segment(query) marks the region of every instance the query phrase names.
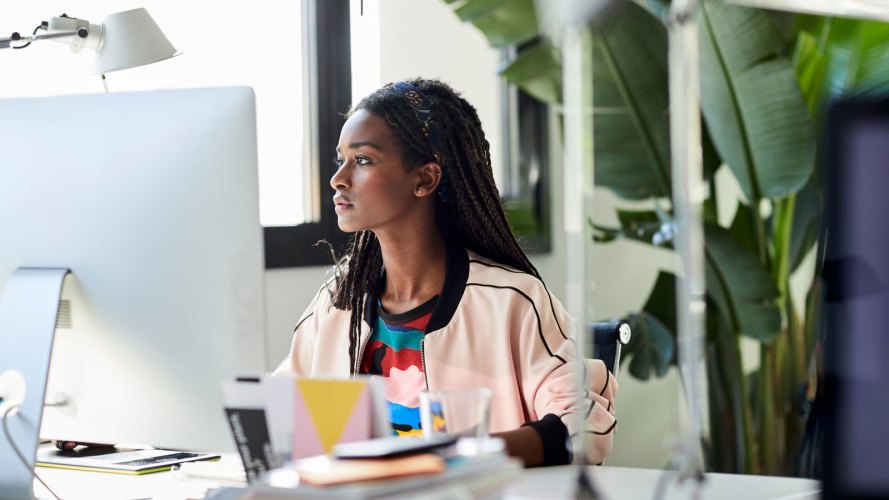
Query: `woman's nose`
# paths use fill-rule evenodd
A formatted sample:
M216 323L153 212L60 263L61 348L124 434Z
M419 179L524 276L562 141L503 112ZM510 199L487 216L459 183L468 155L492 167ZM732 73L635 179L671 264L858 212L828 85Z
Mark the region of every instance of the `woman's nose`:
M330 184L333 189L337 191L349 188L349 183L348 172L345 163L344 165L339 166L337 170L331 178L330 180Z

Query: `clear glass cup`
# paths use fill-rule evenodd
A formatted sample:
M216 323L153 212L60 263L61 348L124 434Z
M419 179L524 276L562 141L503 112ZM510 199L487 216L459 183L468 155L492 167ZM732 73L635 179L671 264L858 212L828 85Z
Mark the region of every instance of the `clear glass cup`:
M489 433L490 401L492 394L491 390L486 388L462 389L434 391L420 393L420 401L422 433L425 438L444 433L462 438L474 438L480 441L487 440Z

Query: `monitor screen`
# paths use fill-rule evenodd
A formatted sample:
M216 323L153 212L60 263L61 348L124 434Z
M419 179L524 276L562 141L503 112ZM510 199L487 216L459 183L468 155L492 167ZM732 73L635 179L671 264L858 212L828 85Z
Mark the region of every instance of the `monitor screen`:
M115 444L134 443L166 448L223 451L234 448L222 408L221 381L239 376L260 374L265 368L262 229L259 222L254 94L251 88L233 87L0 100L0 114L6 123L0 137L0 288L18 267L50 267L71 269L63 289L45 400L68 402L63 406L45 408L40 434L44 438Z
M824 177L827 231L824 270L825 283L826 387L828 395L828 448L825 455L825 488L829 496L847 498L883 498L889 495L889 425L889 326L889 155L889 97L883 98L849 99L833 103L827 123L828 137L828 159Z

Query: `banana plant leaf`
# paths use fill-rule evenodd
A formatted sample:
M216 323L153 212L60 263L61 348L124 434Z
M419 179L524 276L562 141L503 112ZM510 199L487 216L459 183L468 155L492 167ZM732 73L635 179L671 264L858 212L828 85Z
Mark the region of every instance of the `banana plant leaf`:
M673 247L668 245L672 237L671 233L675 231L675 226L668 214L647 210L638 211L634 210L618 209L616 211L620 225L618 229L597 224L589 220L593 230L593 239L597 242L608 242L620 238L624 238L642 242L652 245Z
M609 188L621 197L632 199L670 196L669 133L667 61L667 35L664 26L643 8L628 2L624 7L611 12L593 26L593 88L596 177L595 184Z
M798 16L796 30L796 42L793 59L800 85L810 109L820 111L829 99L854 90L863 93L887 88L889 80L889 57L885 57L889 49L889 24L883 22L811 16Z
M705 228L705 247L706 259L707 293L732 330L762 342L772 341L780 333L780 313L776 303L778 291L767 270L763 268L756 256L738 242L727 229L708 224Z
M676 309L675 293L677 284L677 279L674 274L664 271L660 271L654 285L642 310L660 321L671 333L674 337L677 330Z
M739 202L736 209L735 216L729 229L734 239L752 254L756 254L757 250L756 245L756 235L754 229L754 218L750 207L740 202Z
M499 71L500 75L504 77L508 83L513 84L540 101L547 103L561 103L562 71L558 50L549 41L542 41L520 51L516 58L507 66Z
M630 342L622 349L621 359L632 357L629 367L631 374L638 379L647 380L652 372L658 377L664 377L670 365L675 364L676 340L675 336L676 326L675 301L676 278L673 274L661 271L658 276L646 302L641 312L628 315L627 321L633 333Z
M668 17L670 5L669 0L631 0L636 4L648 11L653 16L665 24Z
M791 232L791 242L789 258L791 272L796 270L806 255L812 248L818 240L822 213L822 205L819 190L810 182L806 187L797 194L793 224Z
M780 314L777 303L779 293L769 273L762 266L752 251L740 243L730 230L711 224L705 224L706 283L707 295L716 307L713 313L722 315L725 324L731 326L731 330L763 342L773 340L780 333ZM651 244L658 239L653 236L668 229L670 222L663 219L665 215L650 211L617 210L617 215L622 227L618 229L610 228L612 240L621 237ZM742 204L735 219L738 228L751 227L742 221L751 219ZM669 322L669 317L661 311L656 315Z
M648 380L653 372L658 378L663 377L668 370L672 362L675 349L675 339L666 326L654 316L642 311L643 312L630 314L627 319L632 331L631 341L621 350L629 353L632 357L628 368L632 376L640 380Z
M779 198L798 191L809 179L814 165L815 145L813 124L790 62L780 55L784 42L768 14L760 10L727 5L717 0L703 0L700 12L701 92L702 110L717 149L738 180L745 195L754 206L764 197Z
M534 5L534 0L466 0L453 11L465 22L472 22L485 36L492 48L503 48L530 40L538 35L538 25Z

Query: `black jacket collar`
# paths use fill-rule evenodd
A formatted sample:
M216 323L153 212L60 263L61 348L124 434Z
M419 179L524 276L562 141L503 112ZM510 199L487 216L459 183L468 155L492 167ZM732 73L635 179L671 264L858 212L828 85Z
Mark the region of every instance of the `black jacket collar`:
M443 288L426 329L427 333L441 329L449 323L455 313L464 293L469 274L469 257L466 249L458 246L448 245L446 252L446 270ZM385 278L385 270L382 270L380 277L380 286L368 294L364 306L364 320L370 327L376 319L376 304L382 283Z

